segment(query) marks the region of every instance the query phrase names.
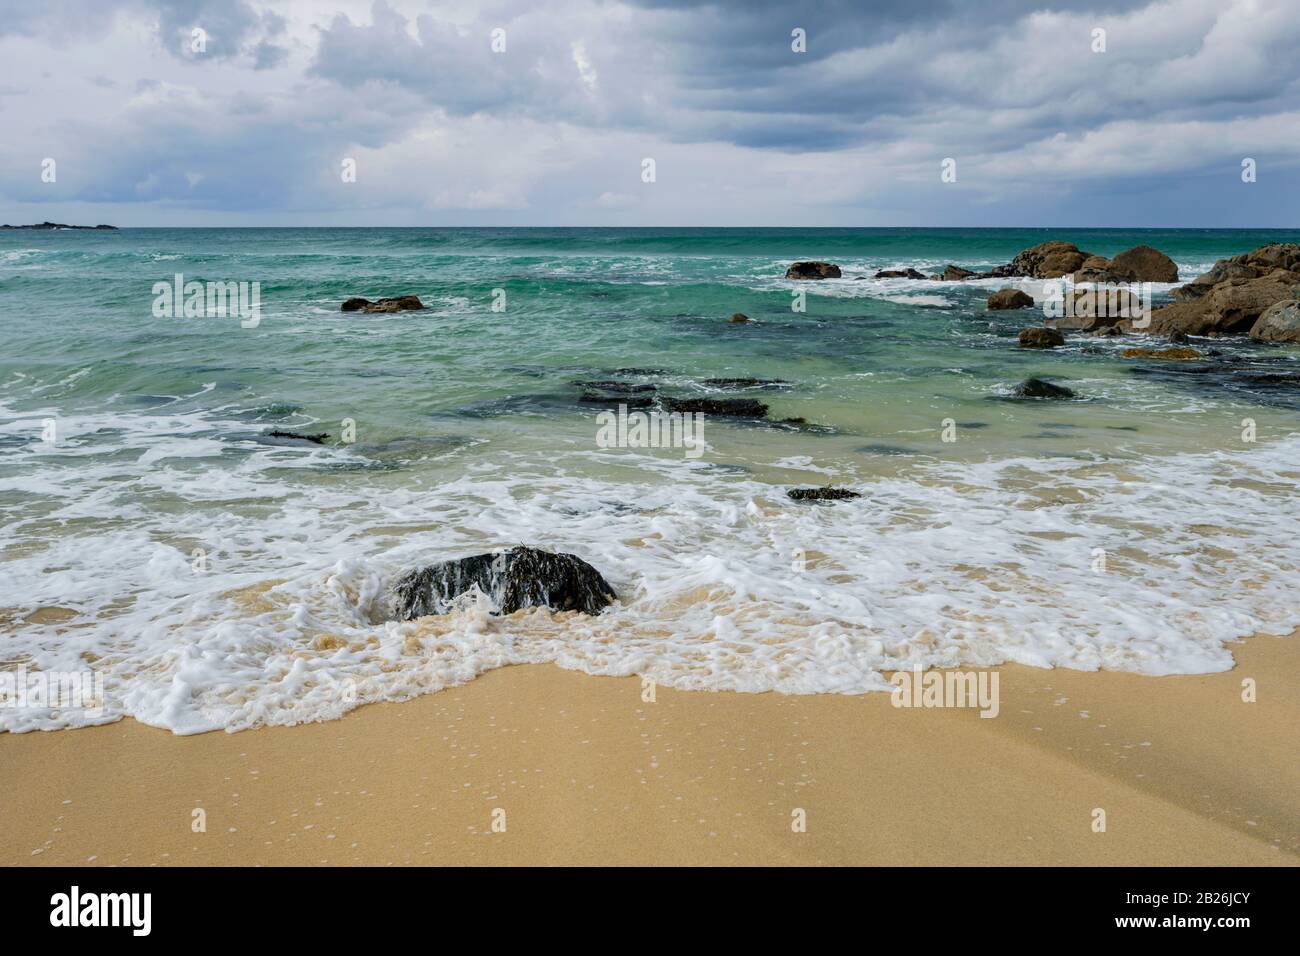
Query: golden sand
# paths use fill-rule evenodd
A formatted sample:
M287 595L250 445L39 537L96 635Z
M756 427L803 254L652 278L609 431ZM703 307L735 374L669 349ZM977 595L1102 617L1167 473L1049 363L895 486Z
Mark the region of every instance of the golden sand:
M182 738L129 720L103 727L0 737L0 864L389 864L1297 864L1300 860L1300 640L1257 637L1232 646L1239 665L1227 674L1161 678L1010 666L1000 669L1000 715L982 720L974 710L893 708L887 695L803 697L656 690L654 702L644 702L639 678L598 678L543 665L504 667L463 686L404 703L366 706L336 722ZM1246 677L1256 681L1256 703L1241 700ZM1105 832L1094 831L1097 809L1105 811Z

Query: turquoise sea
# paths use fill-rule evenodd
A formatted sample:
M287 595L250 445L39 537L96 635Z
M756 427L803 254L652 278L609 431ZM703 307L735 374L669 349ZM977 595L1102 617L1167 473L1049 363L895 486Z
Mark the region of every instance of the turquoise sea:
M899 668L1018 663L1165 674L1228 669L1227 639L1298 626L1300 390L1260 376L1300 371L1300 350L1226 338L1193 342L1207 360L1181 364L1121 357L1120 350L1153 341L1072 335L1061 350L1020 350L1015 333L1042 320L1041 310L988 313L984 298L1006 284L1042 295L1034 280L951 282L870 279L878 268L992 267L1051 237L1105 256L1144 242L1171 255L1186 282L1222 257L1276 241L1300 241L1300 231L860 229L149 229L0 233L0 589L1 667L67 671L90 667L107 678L104 713L0 709L0 728L19 730L100 722L128 715L182 733L337 717L359 703L431 692L510 662L547 661L597 674L641 674L686 689L853 693L888 687L879 674ZM606 574L621 600L598 619L532 610L498 618L482 599L443 617L392 621L385 588L404 568L521 543L579 554ZM578 401L590 383L615 381L678 397L758 397L785 426L706 415L702 449L601 447L599 405ZM155 317L153 286L183 280L260 283L260 320L249 328L234 317ZM425 311L380 315L339 312L344 298L419 295ZM1033 375L1073 388L1074 402L1012 400L1010 387ZM863 493L860 499L819 505L788 500L786 489L830 482ZM798 283L782 278L789 262L810 257L839 263L843 279ZM266 437L271 429L330 434L324 445ZM708 378L780 379L769 387L719 389Z

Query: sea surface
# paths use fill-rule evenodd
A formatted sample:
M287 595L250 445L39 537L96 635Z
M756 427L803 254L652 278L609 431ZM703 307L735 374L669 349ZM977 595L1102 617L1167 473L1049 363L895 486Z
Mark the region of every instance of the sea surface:
M181 733L337 718L357 704L429 693L508 663L548 661L594 674L640 675L680 689L850 694L889 688L881 672L918 667L1023 664L1161 675L1230 669L1230 639L1300 626L1299 389L1258 376L1300 370L1300 350L1233 339L1195 341L1210 360L1180 364L1120 357L1121 348L1156 342L1075 335L1051 353L1017 348L1016 333L1042 311L986 312L986 295L1008 284L1042 296L1034 280L944 282L870 279L881 268L991 267L1050 237L1105 256L1147 242L1172 256L1186 282L1221 258L1273 241L1300 241L1300 231L775 229L190 229L0 233L0 670L94 671L106 678L104 711L0 707L0 729L57 728L131 717ZM521 543L577 554L601 570L620 599L598 618L535 609L499 617L481 596L440 617L393 621L386 588L405 569ZM601 407L578 401L589 381L655 385L662 395L759 397L786 426L706 416L700 448L601 447ZM248 328L236 317L156 317L154 283L184 280L260 283L260 322ZM376 315L339 312L344 298L418 294L427 311ZM1073 388L1075 401L1013 400L1010 388L1033 375ZM783 279L787 264L806 257L840 263L844 279L799 283ZM786 489L829 483L861 492L862 498L824 504L791 501ZM786 384L721 392L707 378L780 379ZM330 434L324 445L266 436L273 429Z

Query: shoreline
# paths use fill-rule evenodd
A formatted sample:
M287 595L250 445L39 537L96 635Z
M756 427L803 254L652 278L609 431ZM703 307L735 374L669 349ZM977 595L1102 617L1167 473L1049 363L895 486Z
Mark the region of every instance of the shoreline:
M981 720L976 709L896 709L887 694L803 696L656 690L655 702L644 702L639 678L594 677L548 665L518 665L492 670L463 685L400 703L369 704L331 722L182 737L128 719L100 727L0 736L4 824L0 829L0 861L8 865L494 864L1300 865L1295 728L1300 727L1300 642L1260 635L1231 645L1237 666L1224 673L1152 678L1129 673L1000 667L1000 716ZM1241 701L1241 681L1249 676L1258 684L1255 704ZM1095 809L1106 810L1106 833L1092 832ZM794 811L804 810L807 832L792 832ZM194 810L205 811L206 832L193 833Z

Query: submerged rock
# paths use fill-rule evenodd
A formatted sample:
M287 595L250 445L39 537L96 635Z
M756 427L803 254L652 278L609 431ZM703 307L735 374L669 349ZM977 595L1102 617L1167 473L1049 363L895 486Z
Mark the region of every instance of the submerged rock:
M1038 378L1030 378L1019 384L1012 390L1012 395L1017 398L1043 398L1050 399L1071 398L1075 397L1075 393L1070 389L1047 382Z
M734 378L712 378L703 380L703 384L717 388L777 388L792 385L789 381L775 379L771 380L765 379L742 377Z
M603 391L629 394L636 393L653 392L657 390L657 386L649 383L635 383L612 380L605 380L601 381L574 381L572 384L588 389L597 389Z
M1065 338L1063 334L1055 329L1037 327L1021 329L1018 337L1019 343L1022 347L1033 348L1054 348L1065 344Z
M1003 310L1016 309L1034 306L1034 299L1022 290L1011 288L1003 288L990 295L987 300L987 309L992 310Z
M1122 357L1131 358L1141 358L1175 360L1193 360L1205 357L1200 352L1191 348L1181 347L1172 347L1161 350L1146 348L1133 348L1123 349L1120 353Z
M788 269L785 278L790 279L805 279L812 280L843 277L839 265L818 261L800 261L792 264Z
M575 555L519 546L509 550L452 560L408 572L395 581L392 589L398 620L410 620L426 615L447 613L454 600L474 587L488 596L499 613L509 614L526 607L547 607L559 611L577 611L596 616L617 598L614 590L596 569Z
M724 399L696 398L687 399L667 398L664 403L669 412L700 413L723 416L730 416L754 418L764 418L769 409L766 404L755 399L745 398L728 398Z
M750 323L752 320L746 315L742 313L735 313L730 317L729 322L733 324L741 324Z
M373 302L364 298L358 297L349 298L340 306L340 311L347 312L359 311L363 313L394 313L403 311L420 310L425 308L419 297L412 295L382 298Z
M327 433L306 434L283 430L276 429L265 433L266 437L300 440L310 442L316 444L322 444L331 436Z
M821 488L799 488L787 490L788 497L795 500L837 500L852 499L861 497L860 493L845 489L829 487Z

